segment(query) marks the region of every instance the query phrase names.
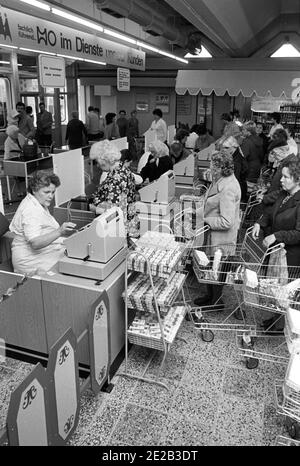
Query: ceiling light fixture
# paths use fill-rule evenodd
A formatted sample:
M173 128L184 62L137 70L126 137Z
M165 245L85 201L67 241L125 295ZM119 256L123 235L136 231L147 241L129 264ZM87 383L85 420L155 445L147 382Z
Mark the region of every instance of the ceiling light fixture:
M107 64L104 62L100 62L93 60L87 59L83 59L84 62L92 63L100 65L102 65L106 66Z
M143 42L137 41L137 45L141 47L154 52L159 53L159 49L155 47Z
M157 52L160 54L176 60L181 62L184 63L188 64L188 60L186 60L182 58L176 56L167 52L160 50Z
M134 39L129 37L122 34L120 34L114 31L104 28L104 33L111 36L122 40L136 45L137 43L138 42Z
M5 47L15 49L19 48L16 46L8 45L4 44L0 44L0 47Z
M200 52L196 54L192 54L188 52L184 57L187 58L192 58L196 59L201 58L212 58L212 56L208 50L202 45L201 47L201 51Z
M57 57L61 57L73 60L84 61L84 59L82 58L72 56L60 54L56 54Z
M100 32L103 32L103 27L95 23L93 23L77 16L70 14L67 12L52 7L51 9L52 13L59 16L70 20L91 28L96 30Z
M300 57L300 53L293 45L289 43L285 43L275 52L269 57L274 58L281 58L296 57Z
M41 9L48 11L50 11L50 6L39 1L35 0L19 0L22 2Z
M41 54L42 54L53 55L51 56L55 55L55 53L44 51L42 51L34 49L19 47L19 50L38 53Z

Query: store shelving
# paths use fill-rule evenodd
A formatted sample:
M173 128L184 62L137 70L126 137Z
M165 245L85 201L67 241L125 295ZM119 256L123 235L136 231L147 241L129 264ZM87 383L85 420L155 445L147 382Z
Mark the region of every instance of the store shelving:
M300 143L300 106L295 104L289 103L280 106L279 111L281 118L281 123L284 127L287 126L294 131L295 135L295 139L297 143ZM270 121L268 113L264 112L256 112L252 111L252 120L266 124L266 134L268 134L273 123Z
M187 253L190 244L177 241L175 235L156 232L147 232L133 247L129 252L126 259L125 280L125 289L123 296L125 303L125 371L122 375L152 383L156 383L168 389L167 385L159 381L159 375L171 346L176 338L180 339L177 334L189 308L185 300L184 285L187 275L184 270ZM128 342L164 352L162 361L156 379L145 378L145 374L154 355L154 352L142 375L129 374L127 366ZM131 310L131 320L128 314ZM178 302L178 295L182 297Z

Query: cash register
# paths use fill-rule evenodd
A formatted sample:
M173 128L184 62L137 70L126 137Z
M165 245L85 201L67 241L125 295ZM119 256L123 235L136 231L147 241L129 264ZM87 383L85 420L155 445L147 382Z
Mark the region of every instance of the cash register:
M126 234L125 230L122 210L118 207L112 207L76 232L65 240L66 254L58 263L58 270L61 273L99 280L103 280L117 267L125 260L127 250L126 243Z
M140 233L141 235L147 231L156 229L158 224L164 223L170 226L170 219L174 216L173 213L175 201L175 178L173 170L169 170L162 175L156 180L150 183L139 190L140 201L136 202L136 210L138 214L140 223Z

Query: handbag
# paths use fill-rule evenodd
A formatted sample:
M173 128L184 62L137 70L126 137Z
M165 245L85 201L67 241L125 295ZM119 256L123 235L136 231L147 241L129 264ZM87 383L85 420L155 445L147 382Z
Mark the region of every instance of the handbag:
M38 157L38 145L36 141L29 139L27 139L23 146L22 150L23 152L23 156L25 160L32 160Z

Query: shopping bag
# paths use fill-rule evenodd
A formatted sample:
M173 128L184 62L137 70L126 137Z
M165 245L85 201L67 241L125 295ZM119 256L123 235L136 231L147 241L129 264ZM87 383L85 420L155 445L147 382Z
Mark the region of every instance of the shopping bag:
M286 285L288 282L288 270L286 256L286 252L285 248L280 248L280 249L270 254L267 272L268 279L273 277L278 279L278 284L282 285Z

